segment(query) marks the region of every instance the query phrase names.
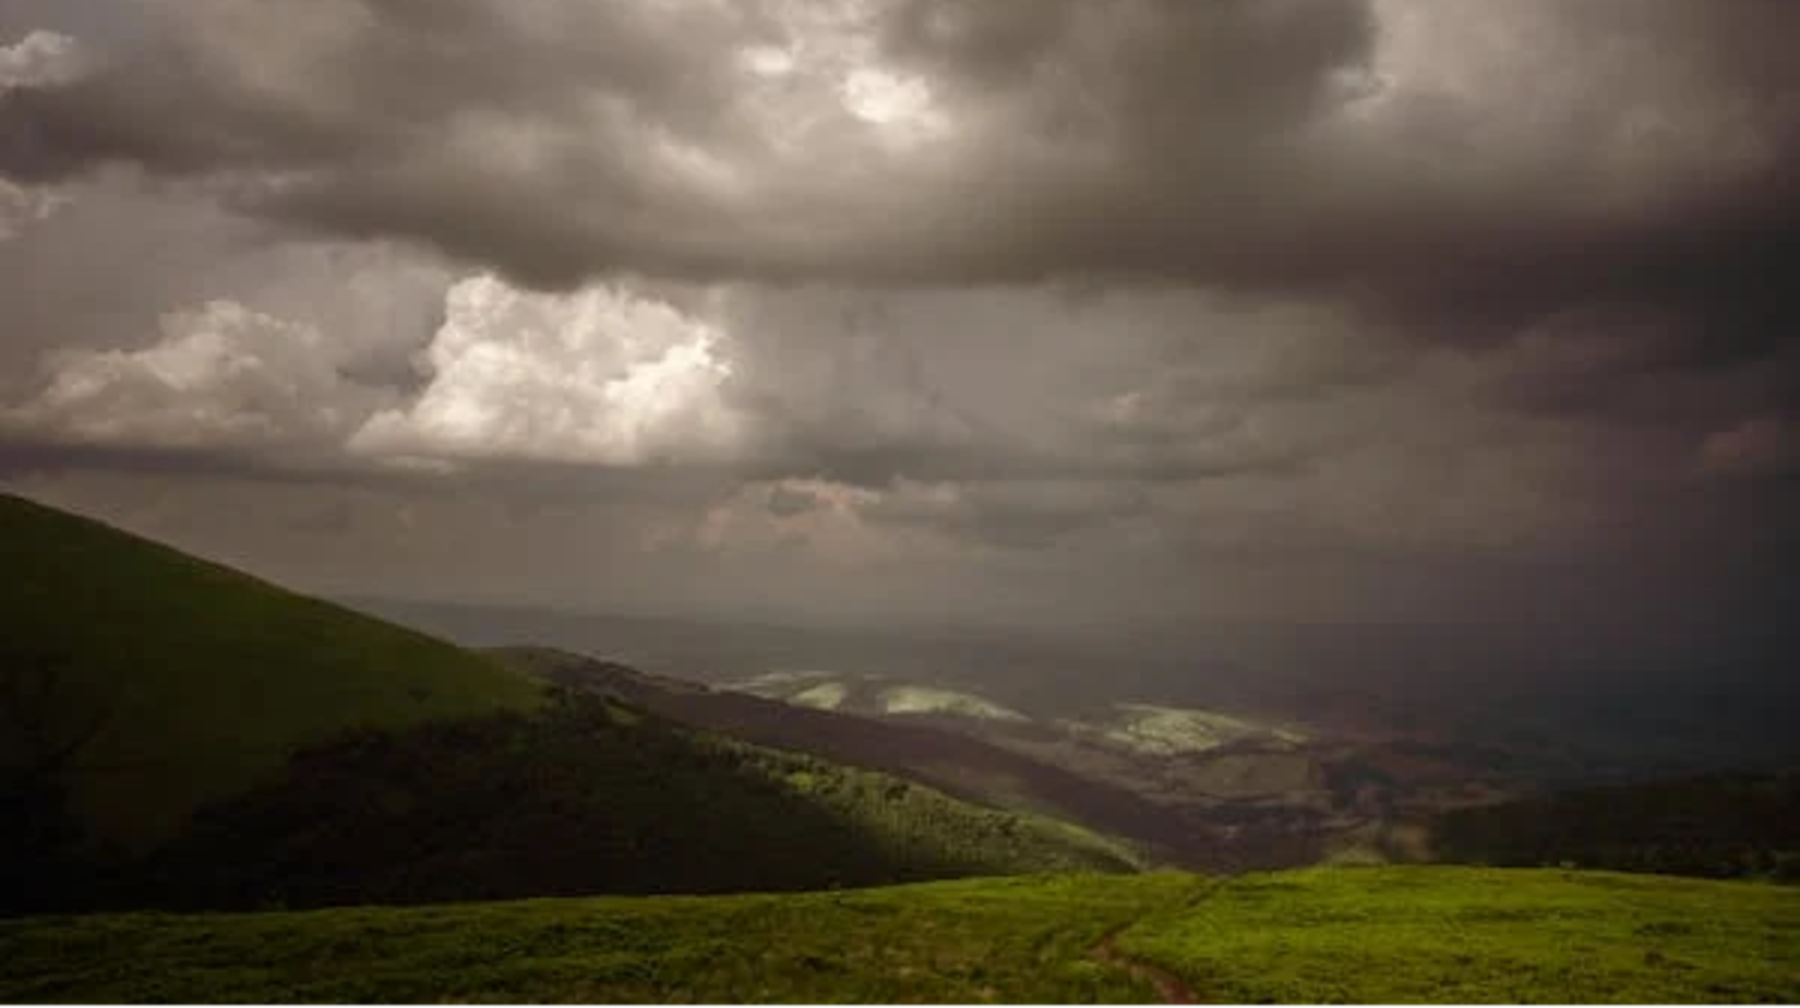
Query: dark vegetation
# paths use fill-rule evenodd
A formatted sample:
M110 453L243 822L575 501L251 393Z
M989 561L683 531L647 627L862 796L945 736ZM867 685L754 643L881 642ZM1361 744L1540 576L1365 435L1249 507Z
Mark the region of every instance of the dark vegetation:
M1068 870L1130 871L1129 853L1057 823L974 807L899 779L687 732L659 718L593 697L561 693L538 715L506 714L397 732L365 731L299 754L284 780L209 807L197 815L191 832L151 865L154 904L202 907L316 906L355 903L411 903L599 893L711 893L819 889L989 874Z
M1437 818L1433 843L1441 860L1504 866L1566 866L1721 878L1769 878L1789 882L1800 881L1800 773L1720 775L1576 790L1502 804L1454 811Z
M137 907L231 909L441 902L567 895L789 891L1047 871L1133 872L1138 865L1131 851L1079 829L1030 815L979 808L902 779L697 733L612 701L557 689L539 711L431 723L398 730L363 728L296 753L281 778L199 808L179 836L145 854L88 844L54 791L10 793L6 911L21 913Z

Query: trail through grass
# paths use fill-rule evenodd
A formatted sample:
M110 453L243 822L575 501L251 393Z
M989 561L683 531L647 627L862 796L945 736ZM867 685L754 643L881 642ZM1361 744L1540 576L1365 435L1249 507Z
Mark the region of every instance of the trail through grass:
M1117 947L1127 955L1167 968L1209 999L1225 1002L1569 1002L1586 1003L1793 1002L1800 999L1800 890L1776 885L1562 871L1404 867L1321 869L1243 877L1222 884L1197 906L1154 914L1121 933Z

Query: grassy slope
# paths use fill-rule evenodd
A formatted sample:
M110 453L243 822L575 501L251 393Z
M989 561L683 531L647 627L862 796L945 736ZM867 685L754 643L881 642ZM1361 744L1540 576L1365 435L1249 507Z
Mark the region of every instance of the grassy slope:
M1189 875L991 879L793 896L660 897L553 900L408 909L354 909L274 914L189 916L137 915L0 923L0 998L9 1001L236 1001L425 1002L459 1000L583 1002L731 1001L802 1002L1148 1001L1153 995L1141 984L1088 958L1101 936L1140 916L1186 899L1203 884Z
M278 769L295 746L355 725L396 725L536 704L537 685L473 653L332 605L295 594L92 521L0 494L0 609L7 630L0 638L0 674L8 687L47 668L56 675L48 701L22 715L70 732L102 715L105 726L80 749L68 773L76 808L101 836L135 846L173 834L196 804L237 790ZM0 768L11 770L33 756L14 745L0 748Z
M1131 871L1138 867L1130 851L1065 824L973 806L893 777L696 733L593 697L563 694L534 717L500 716L348 738L302 753L282 781L204 809L158 869L161 895L117 904L215 908L407 903L608 893L708 893L794 890L1050 871Z
M235 1000L868 1001L1150 1001L1155 993L1121 969L1102 966L1090 954L1103 936L1128 925L1116 945L1125 954L1168 967L1203 999L1244 1002L1368 1001L1691 1002L1794 1000L1800 996L1800 892L1783 887L1619 875L1435 868L1307 870L1214 883L1180 874L989 879L851 892L774 896L558 900L398 909L206 916L126 915L0 923L0 1000Z
M1226 1002L1712 1002L1793 1001L1800 997L1800 893L1787 887L1642 876L1553 871L1409 867L1370 869L1319 869L1245 877L1223 884L1192 909L1147 920L1121 935L1120 949L1181 974L1202 999Z

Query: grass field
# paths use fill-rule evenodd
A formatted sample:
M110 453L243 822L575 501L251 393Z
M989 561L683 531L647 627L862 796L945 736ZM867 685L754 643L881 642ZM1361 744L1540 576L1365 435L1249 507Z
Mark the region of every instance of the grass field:
M1302 871L1213 882L1182 874L1026 877L784 896L610 898L236 915L126 915L0 922L0 998L11 1001L423 1001L456 1000L648 1001L1147 1002L1160 995L1121 961L1102 963L1095 949L1115 931L1120 954L1174 973L1199 999L1229 1001L1793 1002L1800 994L1800 890L1767 885L1549 871L1409 867Z
M1106 933L1156 910L1178 906L1205 886L1191 876L1165 875L1023 877L786 896L607 898L534 901L408 909L360 909L216 916L132 915L0 923L0 998L9 1001L477 1001L1072 1002L1153 1000L1151 990L1122 971L1102 966L1088 954Z
M1432 867L1320 869L1242 877L1220 886L1192 909L1148 919L1120 935L1119 949L1180 974L1202 999L1225 1002L1574 1002L1579 1003L1792 1002L1800 998L1800 891L1791 887L1601 873Z
M0 771L19 772L69 740L82 743L62 772L81 818L102 838L138 846L173 835L197 803L233 793L279 770L294 747L359 725L399 726L428 720L537 705L539 686L486 658L413 632L272 585L94 522L0 494L0 610L6 621L0 654Z

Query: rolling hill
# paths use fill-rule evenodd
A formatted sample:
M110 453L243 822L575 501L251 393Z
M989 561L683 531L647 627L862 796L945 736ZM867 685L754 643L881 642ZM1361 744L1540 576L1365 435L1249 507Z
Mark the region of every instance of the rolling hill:
M1413 867L1295 871L1217 881L1179 873L981 879L880 889L791 895L610 898L194 916L129 914L0 922L0 1001L352 1002L521 1001L575 1002L1042 1003L1175 1001L1264 1002L1672 1003L1791 1002L1800 997L1800 890L1766 885L1575 872Z
M1133 872L1139 864L1130 849L1061 822L974 806L898 778L694 732L648 713L586 695L558 691L544 710L353 735L299 754L282 780L200 810L190 830L141 869L139 886L113 903L204 908L407 903L609 893L707 893L820 889L960 877L1060 871Z
M788 890L1033 871L1135 871L1136 852L1079 828L1028 814L978 808L918 784L687 729L640 709L555 688L489 658L283 589L101 525L16 498L0 498L0 538L9 575L0 604L10 623L0 643L0 715L7 719L0 805L9 828L0 842L0 911L139 906L246 907L649 892Z
M1298 866L1342 857L1418 860L1415 820L1438 809L1506 794L1507 777L1480 764L1489 754L1452 748L1413 753L1404 741L1306 738L1293 728L1199 709L1119 701L1062 717L1018 715L977 693L886 677L782 671L711 686L543 646L492 649L504 663L564 686L619 699L689 725L768 745L900 775L982 804L1040 812L1136 842L1160 864L1222 874Z
M1126 789L1090 779L969 736L929 725L902 723L796 705L751 694L645 673L627 666L551 648L511 647L491 651L501 662L565 687L611 697L686 725L765 746L794 751L901 776L979 804L1057 817L1143 844L1162 859L1190 867L1210 867L1209 846L1177 816Z
M0 495L0 607L6 625L0 643L0 781L52 780L66 787L80 822L98 840L139 850L177 834L194 807L277 776L295 748L358 726L400 727L441 719L532 708L540 702L541 686L475 653L326 602L315 600L87 519L12 496Z

